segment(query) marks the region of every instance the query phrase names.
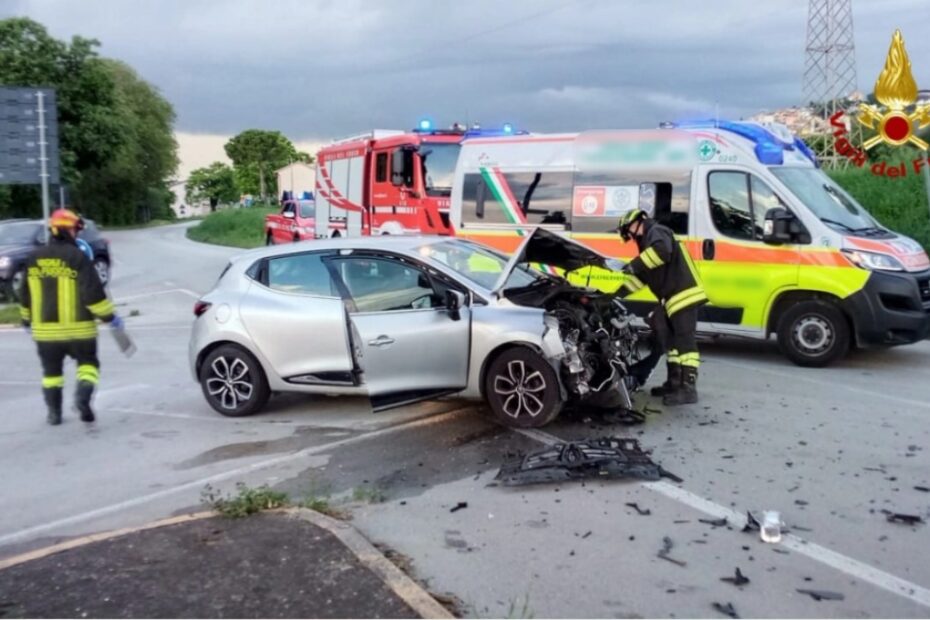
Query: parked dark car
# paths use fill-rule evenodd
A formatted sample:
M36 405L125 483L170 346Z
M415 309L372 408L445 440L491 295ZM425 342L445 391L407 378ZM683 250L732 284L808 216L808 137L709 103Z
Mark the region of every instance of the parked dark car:
M8 299L14 299L24 276L25 262L32 250L43 242L43 222L38 220L17 219L0 221L0 294ZM92 220L85 220L85 227L79 236L91 245L94 255L94 265L103 283L107 284L110 274L110 260L109 243L101 234L98 228Z

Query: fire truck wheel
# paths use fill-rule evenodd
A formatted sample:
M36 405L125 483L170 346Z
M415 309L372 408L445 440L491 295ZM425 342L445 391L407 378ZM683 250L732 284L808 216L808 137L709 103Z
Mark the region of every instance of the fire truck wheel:
M268 246L274 245L273 237L271 233L269 231L266 236L266 240L265 245Z
M844 355L848 351L850 344L850 330L848 321L841 311L832 303L821 300L809 300L797 303L788 308L780 318L777 331L778 343L783 353L795 364L808 367L823 367Z
M293 242L296 243L297 243L301 240L300 239L299 235L295 234L293 238Z
M554 369L544 358L529 348L520 346L505 350L491 362L486 372L484 390L487 401L495 417L506 426L522 428L542 427L556 418L562 409L559 379Z
M255 358L240 346L228 344L219 347L208 354L200 369L200 381L204 396L211 407L222 415L230 417L239 417L251 415L261 410L267 402L270 395L270 389L263 370Z

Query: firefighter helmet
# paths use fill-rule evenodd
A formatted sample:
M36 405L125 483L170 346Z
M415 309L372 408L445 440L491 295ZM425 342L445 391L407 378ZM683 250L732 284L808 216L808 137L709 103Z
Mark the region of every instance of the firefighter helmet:
M83 219L72 211L64 208L59 208L52 213L49 220L49 228L53 236L59 236L63 230L73 229L76 233L84 228Z
M631 237L630 230L635 222L639 221L647 217L646 213L642 210L638 208L634 208L621 216L618 228L621 238L625 241L629 241Z

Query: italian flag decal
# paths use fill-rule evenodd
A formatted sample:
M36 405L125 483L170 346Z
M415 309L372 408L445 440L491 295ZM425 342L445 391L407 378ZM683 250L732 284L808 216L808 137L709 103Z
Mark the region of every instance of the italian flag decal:
M527 224L526 218L511 190L502 172L498 168L479 167L482 176L498 203L502 205L503 211L510 224ZM555 275L560 275L554 268L544 264L539 264L545 272ZM517 232L522 238L529 233L526 229L518 228Z

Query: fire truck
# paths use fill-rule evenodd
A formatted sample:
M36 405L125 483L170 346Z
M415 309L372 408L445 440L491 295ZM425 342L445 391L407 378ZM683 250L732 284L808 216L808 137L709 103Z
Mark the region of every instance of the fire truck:
M458 124L449 129L434 129L429 121L421 121L418 128L407 132L398 130L376 130L337 141L321 149L316 157L316 238L346 236L420 234L452 235L449 213L452 182L462 139L479 135L503 136L517 134L508 123L499 130L468 129Z

